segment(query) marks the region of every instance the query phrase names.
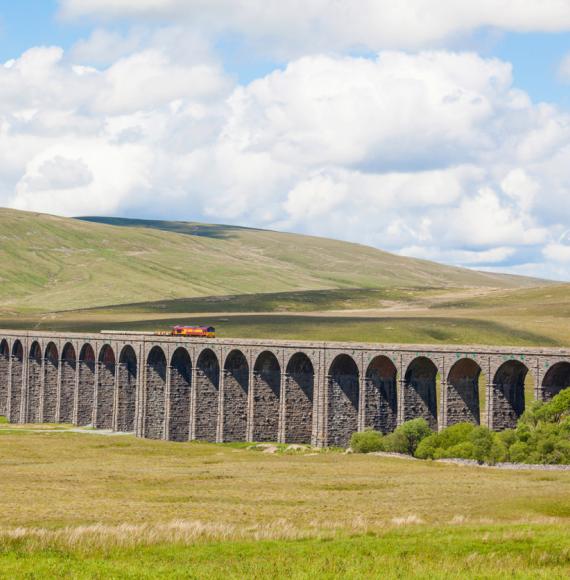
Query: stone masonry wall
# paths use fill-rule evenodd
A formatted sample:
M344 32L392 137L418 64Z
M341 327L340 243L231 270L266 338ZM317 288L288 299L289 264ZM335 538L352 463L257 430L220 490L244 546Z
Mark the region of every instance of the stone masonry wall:
M0 331L0 410L14 422L60 421L135 432L138 436L185 441L191 439L243 441L252 439L346 446L353 432L370 427L389 433L399 422L424 416L436 430L461 421L480 422L498 431L513 426L530 401L530 384L534 383L534 399L549 399L570 385L570 349L320 343L295 341L209 340L168 337L109 334L88 335L30 331ZM121 353L130 345L133 360L150 352L147 367L129 366L124 360L116 367L114 353ZM184 364L175 361L177 349L184 352ZM525 395L525 375L532 379ZM486 385L485 392L478 393L478 384Z
M8 390L10 366L10 361L8 352L7 354L2 353L0 356L0 416L6 416L8 407Z
M273 441L277 441L278 437L278 427L280 396L281 375L279 366L276 360L267 359L262 361L260 367L254 371L253 382L253 440L261 442Z
M94 390L95 391L95 361L79 361L78 368L78 382L76 423L81 426L91 425L93 420Z
M147 365L146 370L146 397L145 436L150 439L164 439L165 405L166 375L166 365L158 363L153 365Z
M119 363L118 373L117 406L117 429L122 432L130 432L134 431L136 396L137 374L137 366L136 361L130 361L127 363Z
M189 441L190 425L191 380L192 376L191 365L190 359L177 361L177 363L173 362L170 372L169 425L168 439L174 441Z
M195 390L194 437L194 439L215 442L217 437L217 428L219 404L219 393L220 371L219 364L214 354L210 352L200 357L196 371Z
M41 393L42 371L42 363L40 358L30 358L28 361L28 389L26 421L32 423L38 423L41 419Z
M54 423L56 419L57 398L58 384L58 366L57 359L53 360L47 359L45 361L43 399L43 422L50 423Z
M115 364L111 362L108 363L102 362L98 364L98 375L96 399L97 403L96 407L95 422L94 427L101 429L111 429L113 417L113 404L115 385Z
M314 372L294 372L286 376L284 389L285 393L285 443L306 444L311 442L313 418L314 376Z

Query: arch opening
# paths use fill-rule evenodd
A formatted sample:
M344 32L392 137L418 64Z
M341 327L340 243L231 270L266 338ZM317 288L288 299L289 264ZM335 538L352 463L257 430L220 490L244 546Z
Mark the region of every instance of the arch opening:
M445 426L449 426L463 422L468 422L476 424L480 424L480 408L479 381L481 373L481 368L477 362L469 358L464 358L455 362L449 372L447 380L447 388L445 400L446 404L445 414L446 418Z
M24 353L23 346L20 340L16 340L12 346L11 359L10 393L9 398L9 408L8 417L11 422L17 423L22 420L22 401L23 371L23 367Z
M510 360L503 363L495 373L492 388L492 395L490 425L493 430L502 430L516 427L516 423L523 413L525 409L525 379L528 373L528 368L524 363L514 360Z
M64 347L62 352L61 369L61 384L59 402L59 421L65 423L69 423L73 422L73 414L75 387L77 368L77 362L75 349L71 343L67 343Z
M308 356L303 353L296 353L291 358L287 366L284 389L285 401L285 443L307 444L311 443L312 437L314 389L314 367Z
M366 372L365 387L366 391L365 406L365 426L384 433L392 432L396 428L397 422L397 369L391 359L381 354L373 359Z
M27 406L26 421L30 423L35 423L40 422L41 412L41 392L42 370L42 355L41 348L38 342L34 341L30 349L28 361L28 387Z
M0 416L7 416L8 410L8 400L10 356L10 351L8 343L4 338L0 343Z
M195 387L196 391L195 400L196 400L194 418L194 438L198 440L203 440L213 442L217 441L217 433L219 402L220 365L217 357L211 349L205 349L199 356L196 365L196 382Z
M278 361L273 353L266 351L259 355L254 365L253 380L253 440L263 442L271 441L276 442L278 438L279 414L281 383L281 369Z
M555 396L563 390L570 387L570 362L559 362L550 367L545 376L542 383L542 399L545 401L549 401Z
M114 351L110 345L104 345L100 352L98 362L98 374L95 417L95 427L102 429L113 429L113 408L115 392L115 382L116 360Z
M336 357L330 367L328 377L328 388L329 392L327 437L328 445L344 447L348 445L350 438L358 429L359 389L359 371L356 363L349 355L343 354Z
M224 368L224 392L223 415L223 441L232 442L246 441L248 399L249 383L249 366L245 356L240 350L234 350L227 356Z
M119 358L117 400L117 416L116 420L117 430L124 432L133 432L135 428L136 391L138 372L138 363L136 354L132 346L128 345L122 348Z
M170 383L169 418L168 439L175 441L188 441L190 433L190 410L191 396L192 364L188 351L184 348L180 347L174 353L171 360L170 371Z
M54 423L56 418L58 387L59 357L56 345L52 342L47 345L45 353L44 376L43 401L43 422L48 423Z
M436 379L438 370L435 364L428 357L418 357L411 362L405 374L403 399L404 409L403 415L404 421L419 418L424 418L428 423L432 429L437 429L438 422L437 413Z
M164 439L166 375L166 357L164 352L161 347L156 346L151 349L147 359L146 370L146 402L145 425L145 437L152 439Z
M89 344L84 344L80 352L78 366L78 381L76 399L76 413L75 422L80 426L86 426L92 424L93 420L94 408L95 380L95 355L93 347Z

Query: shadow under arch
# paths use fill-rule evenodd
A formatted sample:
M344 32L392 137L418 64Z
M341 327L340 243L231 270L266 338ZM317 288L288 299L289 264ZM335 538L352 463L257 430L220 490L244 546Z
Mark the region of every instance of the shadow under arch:
M550 367L546 373L542 382L542 399L545 401L549 401L555 396L563 390L570 387L570 362L563 361L556 363Z
M10 364L10 352L9 345L6 339L2 339L0 342L0 416L7 416L8 408L8 396Z
M517 360L508 360L501 365L494 375L491 392L492 401L490 401L490 428L497 431L516 427L517 422L524 412L525 408L525 379L529 370L525 364Z
M219 402L220 365L216 354L210 349L205 349L200 354L196 363L196 372L195 397L196 403L194 417L194 439L215 442L217 439L217 434Z
M24 362L24 351L22 342L18 339L12 345L11 355L10 384L11 385L9 397L9 410L8 417L10 422L17 423L22 421L22 405L23 383L24 376L23 372Z
M432 429L436 430L438 425L436 377L438 372L437 366L432 360L423 356L416 358L409 364L405 374L403 389L403 419L406 421L418 418L424 418L428 423Z
M245 355L239 350L234 350L228 354L224 366L224 391L223 414L223 441L232 442L246 441L249 382L249 366Z
M178 347L172 356L170 367L170 389L168 439L174 441L188 441L190 433L190 413L192 378L192 364L190 356L186 348Z
M279 414L281 387L281 367L276 357L271 351L264 351L257 358L254 365L253 382L253 440L263 442L276 442L278 438Z
M91 344L85 342L80 351L78 365L78 378L76 398L76 412L75 423L80 426L84 426L91 425L94 420L94 399L96 386L95 383L95 369L96 365L95 352Z
M384 433L391 433L397 427L397 368L391 359L384 355L379 355L372 360L367 368L365 380L366 395L365 400L365 426Z
M358 430L359 392L359 372L357 364L352 357L346 354L340 354L331 363L328 374L328 412L327 435L328 445L343 447L347 446L353 433Z
M120 352L118 370L117 376L118 380L117 391L117 409L116 426L118 431L125 432L134 432L135 428L136 397L137 391L138 369L138 362L135 350L131 345L125 345Z
M149 353L146 362L146 379L145 383L146 393L145 429L144 431L145 437L152 439L164 439L165 431L165 400L167 363L165 354L162 348L158 346L154 346Z
M113 410L115 390L115 381L116 359L114 351L110 345L106 344L102 348L99 354L98 363L98 375L96 399L95 427L101 429L113 429Z
M28 380L27 407L26 415L24 420L30 423L36 423L40 422L41 414L41 393L42 371L42 351L39 342L34 341L30 348L28 360Z
M58 418L59 422L66 423L73 423L73 418L74 402L77 367L77 360L75 348L72 343L69 342L64 345L62 352L61 367L61 384L60 389Z
M479 364L471 358L463 358L456 361L451 368L448 374L446 386L447 390L445 399L446 403L446 408L444 412L446 419L444 426L449 426L463 422L468 422L476 424L480 424L480 411L479 380L482 370Z
M309 357L304 353L298 352L291 357L287 365L284 390L285 400L285 443L310 444L312 440L314 392L314 367Z

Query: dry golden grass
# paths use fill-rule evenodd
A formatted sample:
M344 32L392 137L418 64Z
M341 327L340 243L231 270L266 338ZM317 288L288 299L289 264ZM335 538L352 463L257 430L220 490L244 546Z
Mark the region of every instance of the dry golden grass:
M133 437L69 432L58 428L0 425L0 577L146 578L168 577L215 578L370 578L453 578L458 577L566 578L570 567L570 472L501 471L392 458L325 452L269 455L240 445L182 444L141 440Z

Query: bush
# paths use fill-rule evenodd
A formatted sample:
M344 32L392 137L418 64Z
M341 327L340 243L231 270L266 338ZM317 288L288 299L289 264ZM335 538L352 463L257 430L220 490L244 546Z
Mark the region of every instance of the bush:
M409 449L410 445L407 437L404 433L396 431L384 437L383 442L384 451L389 452L396 453L409 454Z
M363 432L358 432L353 434L350 441L350 446L355 453L369 453L383 450L383 438L382 434L376 431L370 429Z
M418 446L414 455L420 459L434 459L436 451L438 448L438 435L432 434L421 441Z
M473 447L472 458L480 463L488 462L491 455L491 451L494 444L494 437L492 432L488 428L479 426L472 429L472 430L469 434L469 440L472 444Z
M431 435L432 431L425 419L420 418L405 422L395 430L395 434L403 435L407 441L407 448L404 452L413 456L420 442L425 438Z

